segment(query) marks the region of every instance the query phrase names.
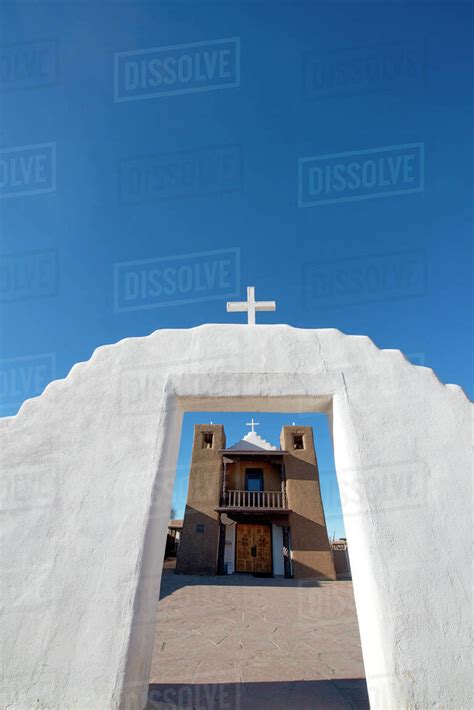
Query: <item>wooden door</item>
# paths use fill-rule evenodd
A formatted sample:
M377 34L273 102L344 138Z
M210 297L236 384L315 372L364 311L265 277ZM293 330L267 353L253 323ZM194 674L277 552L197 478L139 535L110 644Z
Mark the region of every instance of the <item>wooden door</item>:
M271 533L269 525L253 525L253 544L254 548L253 567L253 572L266 573L272 573Z
M249 572L272 573L271 535L270 526L266 525L238 524L236 534L236 572Z
M253 572L252 543L252 525L244 524L237 524L236 537L236 572Z

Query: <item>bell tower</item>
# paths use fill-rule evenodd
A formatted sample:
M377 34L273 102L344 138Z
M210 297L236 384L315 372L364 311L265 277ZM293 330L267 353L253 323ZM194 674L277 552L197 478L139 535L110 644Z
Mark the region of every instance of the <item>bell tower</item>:
M288 506L291 511L289 515L293 571L295 578L307 578L336 579L336 575L327 530L320 489L319 474L312 427L308 426L283 426L280 438L281 449L285 451L284 460Z
M208 424L194 426L194 436L190 469L187 500L176 566L177 573L214 575L216 571L219 531L218 514L215 510L220 497L222 476L222 455L219 450L225 448L225 435L223 425Z

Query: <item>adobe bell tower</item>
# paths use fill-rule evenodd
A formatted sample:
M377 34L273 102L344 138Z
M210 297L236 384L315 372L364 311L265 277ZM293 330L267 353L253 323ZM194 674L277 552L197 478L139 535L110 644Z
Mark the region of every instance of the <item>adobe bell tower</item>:
M319 475L312 426L283 426L280 438L281 449L287 452L284 456L284 463L286 479L286 491L288 506L291 511L289 515L293 571L295 578L317 578L335 580L336 576L327 530L320 489Z
M218 451L225 448L226 441L223 425L210 424L201 425L194 425L194 436L190 469L187 500L176 566L176 573L213 575L216 571L219 533L218 513L214 510L220 498L222 474L222 454Z

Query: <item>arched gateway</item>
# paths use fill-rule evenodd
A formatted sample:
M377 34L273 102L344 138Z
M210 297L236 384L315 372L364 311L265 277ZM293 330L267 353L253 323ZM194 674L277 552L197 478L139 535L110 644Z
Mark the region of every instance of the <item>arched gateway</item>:
M373 708L469 708L467 664L470 618L470 458L471 406L460 387L441 384L430 369L412 366L399 351L381 351L366 337L347 336L335 330L305 330L284 326L207 325L189 330L166 330L97 349L90 361L76 365L66 379L50 384L41 397L26 402L17 416L0 420L0 450L5 506L3 560L5 571L3 629L3 704L7 708L143 708L146 698L162 563L183 411L325 411L330 418L370 699Z

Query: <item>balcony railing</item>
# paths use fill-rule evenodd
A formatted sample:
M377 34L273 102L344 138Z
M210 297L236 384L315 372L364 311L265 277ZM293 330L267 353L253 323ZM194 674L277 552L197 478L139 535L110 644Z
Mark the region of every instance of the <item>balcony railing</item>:
M256 491L234 490L227 490L225 497L225 506L232 508L278 509L285 509L285 501L282 491Z

